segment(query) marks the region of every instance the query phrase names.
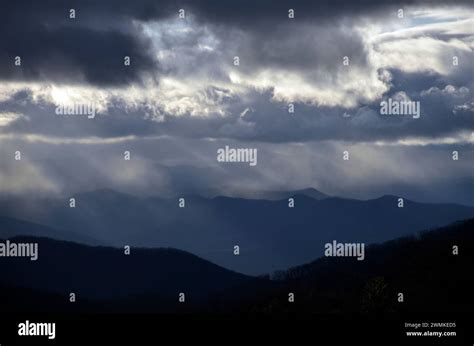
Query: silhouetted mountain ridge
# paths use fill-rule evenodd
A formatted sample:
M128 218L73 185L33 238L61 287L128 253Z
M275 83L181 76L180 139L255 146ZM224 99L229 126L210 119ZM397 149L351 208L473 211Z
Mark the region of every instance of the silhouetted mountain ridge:
M3 215L45 225L54 229L66 230L95 239L102 244L118 247L126 245L146 247L169 247L182 249L231 269L249 274L256 275L304 263L323 254L324 244L333 240L370 243L382 242L425 229L442 226L458 220L474 217L474 207L451 204L428 204L415 202L405 198L403 208L398 208L398 196L385 196L367 201L334 197L330 197L318 200L306 195L294 194L294 207L290 208L287 198L275 201L224 197L207 198L196 196L185 196L185 208L180 208L178 199L165 199L160 197L140 198L108 190L76 194L76 208L69 208L69 198L50 200L46 203L41 200L15 200L10 203L0 204ZM241 250L241 255L235 257L232 250L237 244Z
M133 249L130 256L123 255L122 250L103 247L93 247L41 238L17 237L17 241L38 241L45 255L41 261L35 264L28 260L12 259L0 259L0 290L1 306L4 311L33 311L38 310L91 311L178 312L183 311L206 312L269 313L323 313L332 316L340 315L367 314L376 316L425 312L470 313L474 305L472 295L474 280L470 274L474 260L474 219L469 219L441 228L371 246L366 249L365 259L359 262L354 258L321 257L311 262L275 274L276 281L254 278L228 271L190 254L172 249ZM78 300L73 306L68 303L68 292L78 293ZM186 304L178 304L177 292L186 292ZM288 292L294 293L295 303L288 303ZM397 301L399 292L404 292L404 303ZM453 254L453 245L459 245L459 254Z
M54 229L50 227L30 222L15 219L8 217L0 216L0 238L6 239L18 236L24 236L45 237L60 240L67 240L80 243L97 245L100 243L95 239L86 235L82 235L79 233L63 230Z
M37 262L26 258L2 258L0 262L1 281L8 284L48 292L69 295L70 291L83 298L106 299L129 296L148 295L177 298L180 291L195 299L239 285L254 278L228 270L181 250L165 248L156 249L132 248L129 255L125 254L125 249L97 246L93 247L75 243L35 237L13 237L9 241L21 243L38 243L39 254Z

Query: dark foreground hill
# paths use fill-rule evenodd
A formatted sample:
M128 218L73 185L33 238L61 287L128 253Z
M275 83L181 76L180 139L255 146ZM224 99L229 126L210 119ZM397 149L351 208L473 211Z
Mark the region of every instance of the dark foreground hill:
M260 304L256 310L289 311L344 314L363 313L380 315L398 313L419 313L423 314L452 313L458 316L467 314L474 309L474 275L472 270L474 262L474 219L464 220L445 227L424 232L415 236L408 236L380 244L370 246L366 249L364 261L360 261L350 258L324 257L311 263L276 273L275 278L282 282L278 293ZM298 298L293 305L282 300L276 298L291 290ZM403 293L403 302L398 301L399 293ZM458 247L458 255L454 254L454 246Z
M378 315L397 315L403 313L448 313L463 314L473 310L474 280L472 270L474 259L474 218L424 233L416 237L406 237L367 248L363 262L352 258L321 258L311 263L276 273L273 280L249 277L226 270L185 252L169 249L147 250L132 249L131 256L125 256L122 250L99 247L91 247L46 239L16 238L15 241L38 241L40 245L40 261L0 258L0 304L3 311L65 311L176 312L180 311L238 313L312 313L338 315L359 314ZM77 293L77 302L73 304L68 302L68 292ZM186 304L178 303L178 292L186 292ZM288 301L288 293L294 293L294 304ZM398 301L398 293L403 293L403 302ZM455 245L459 246L457 255L452 253Z
M0 257L0 281L6 284L61 295L68 295L72 292L76 294L79 300L87 299L104 300L151 295L175 299L181 291L189 298L198 299L233 287L254 279L225 269L184 251L172 249L149 249L131 248L129 255L125 254L125 249L120 249L105 247L92 247L70 242L59 241L46 238L24 237L14 237L9 240L15 243L38 243L38 260L32 261L28 258Z

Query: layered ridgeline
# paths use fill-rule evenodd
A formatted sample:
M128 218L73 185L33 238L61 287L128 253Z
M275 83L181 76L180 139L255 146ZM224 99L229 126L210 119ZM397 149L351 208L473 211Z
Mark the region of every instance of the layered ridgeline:
M14 235L39 235L56 239L76 241L94 245L98 244L117 247L131 246L148 247L171 247L190 252L229 269L248 274L256 275L301 264L324 255L324 244L335 241L342 242L375 243L414 233L421 230L445 225L455 221L474 217L474 207L451 204L423 204L404 199L402 208L398 197L388 196L366 201L329 197L313 189L293 192L259 193L268 199L250 199L223 197L205 198L197 196L184 196L183 199L140 198L108 190L102 190L75 195L75 207L71 209L69 198L43 200L10 198L0 204L0 236L7 237ZM239 254L235 255L237 245ZM291 204L287 198L293 198Z
M34 257L21 255L19 250L12 256L0 256L0 264L1 280L4 284L64 295L74 292L79 296L91 299L102 300L122 298L144 295L155 295L167 298L177 296L179 292L185 292L188 297L199 299L212 293L232 288L254 278L225 269L184 251L166 248L154 249L133 248L129 249L120 249L108 247L84 245L72 242L61 241L45 238L20 236L0 241L1 245L26 249L30 245L35 245L37 251Z
M471 273L474 260L474 218L414 236L406 237L367 247L363 262L353 258L324 257L307 264L276 273L271 277L254 278L229 271L183 251L168 249L131 249L129 256L121 249L94 247L44 238L18 237L9 240L18 243L37 243L39 251L36 262L25 258L0 258L0 305L3 311L91 311L178 312L183 311L206 312L298 312L342 314L391 314L421 312L454 313L472 312L473 305L474 278ZM184 301L180 301L180 293L184 293ZM399 302L399 293L403 293L403 299ZM73 292L75 303L70 303ZM294 296L290 303L290 292Z

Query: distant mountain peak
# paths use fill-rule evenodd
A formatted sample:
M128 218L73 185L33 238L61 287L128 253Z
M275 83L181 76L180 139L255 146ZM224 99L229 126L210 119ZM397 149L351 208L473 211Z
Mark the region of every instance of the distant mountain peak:
M330 196L316 189L311 187L312 188L307 188L295 191L297 194L301 194L317 199L322 199L330 197Z
M320 200L331 197L330 196L314 188L310 187L308 188L293 190L278 190L270 191L266 190L260 191L255 191L247 193L242 194L243 199L244 198L258 199L265 200L280 200L287 199L291 197L300 196L305 196L313 199Z

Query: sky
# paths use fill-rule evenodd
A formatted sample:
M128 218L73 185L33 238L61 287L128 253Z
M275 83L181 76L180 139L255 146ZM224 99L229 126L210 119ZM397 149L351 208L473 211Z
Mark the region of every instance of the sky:
M237 195L256 190L288 190L313 187L331 195L367 199L391 193L422 201L474 204L474 6L469 1L403 1L399 2L373 1L204 1L27 1L7 1L0 14L0 195L62 195L107 188L142 196L172 196L185 193ZM258 164L217 162L216 151L224 146L258 149ZM390 100L420 102L420 117L380 114L381 102ZM95 116L57 114L58 105L94 105ZM124 151L130 151L130 161L124 160ZM21 160L15 160L15 151L21 151ZM460 159L453 161L452 152L457 151ZM344 150L350 154L349 160L343 160ZM124 65L124 57L130 57L130 65ZM294 18L289 18L289 9L294 10ZM288 111L291 103L294 113Z

